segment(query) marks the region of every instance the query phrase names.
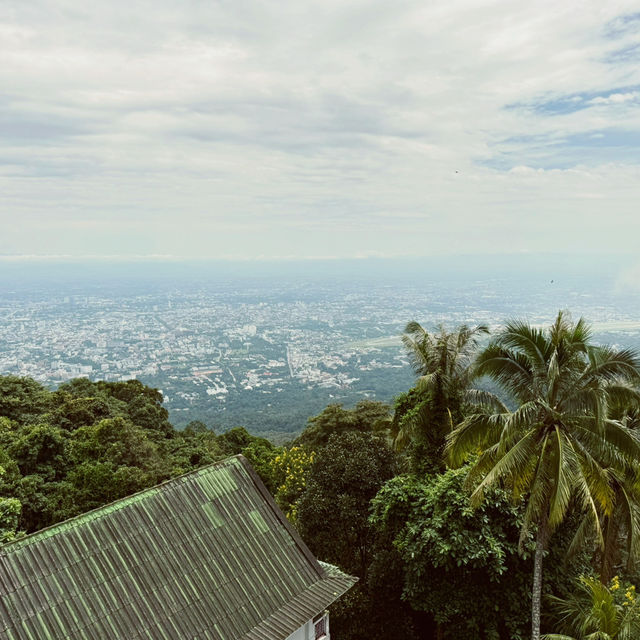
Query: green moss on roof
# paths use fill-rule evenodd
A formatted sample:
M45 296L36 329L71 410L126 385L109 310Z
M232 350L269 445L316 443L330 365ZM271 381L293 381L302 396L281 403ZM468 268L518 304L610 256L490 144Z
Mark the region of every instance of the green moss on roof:
M100 638L208 638L226 640L260 637L254 633L266 633L269 638L284 638L347 590L356 580L341 573L325 572L288 524L254 471L240 455L198 470L0 547L0 638L22 640Z

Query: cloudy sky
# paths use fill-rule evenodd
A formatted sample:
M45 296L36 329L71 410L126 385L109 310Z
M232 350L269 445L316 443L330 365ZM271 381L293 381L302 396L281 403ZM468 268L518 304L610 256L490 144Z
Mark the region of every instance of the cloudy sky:
M637 250L640 222L640 1L396 0L114 0L99 3L68 0L2 0L0 8L0 256L67 255L214 257L246 258L532 252L632 252Z

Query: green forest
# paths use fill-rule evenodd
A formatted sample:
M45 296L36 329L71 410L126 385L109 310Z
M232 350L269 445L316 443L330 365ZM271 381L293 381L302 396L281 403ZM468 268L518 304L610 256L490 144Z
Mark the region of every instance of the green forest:
M52 391L28 378L0 376L0 542L7 542L228 456L242 453L252 464L282 509L316 556L359 578L359 583L333 606L330 625L335 640L403 639L553 640L622 640L640 637L640 610L635 587L640 581L640 359L634 351L594 343L589 325L561 311L551 326L540 328L514 319L493 335L483 326L428 331L415 321L408 324L402 338L416 375L414 385L396 398L393 406L365 399L350 409L334 403L309 420L296 439L280 447L237 426L221 434L198 420L178 431L169 421L159 392L136 381L102 383L77 378Z

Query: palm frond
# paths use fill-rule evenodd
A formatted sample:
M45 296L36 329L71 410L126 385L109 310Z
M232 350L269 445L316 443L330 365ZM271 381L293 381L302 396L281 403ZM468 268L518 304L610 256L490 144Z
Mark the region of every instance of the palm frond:
M483 501L485 489L490 486L496 483L503 478L515 475L530 463L531 457L535 453L536 447L535 430L531 429L524 434L506 453L500 456L471 495L471 504L477 506Z
M470 454L477 453L479 449L498 442L508 414L489 414L480 413L470 415L447 436L447 443L445 449L445 454L450 465L454 468L461 466Z
M578 553L583 551L591 540L595 532L600 525L599 521L596 523L593 519L598 520L598 514L588 510L582 519L567 549L565 557L565 562L575 558Z
M526 402L520 406L517 410L509 414L504 422L504 426L500 435L500 446L499 453L504 453L512 446L514 439L518 438L523 431L539 425L539 417L538 406L536 402Z
M433 390L438 381L441 377L440 371L435 371L433 372L425 373L418 378L416 385L419 391L424 392L434 391Z
M547 468L549 462L547 454L549 442L549 437L547 434L542 441L539 453L535 462L535 467L532 473L530 472L529 494L526 504L519 540L519 549L522 551L527 538L533 527L548 517L548 498L550 489L549 476Z
M625 384L621 382L611 383L606 385L605 389L609 406L615 408L625 410L629 408L634 408L640 406L640 390L636 387L629 384Z
M552 439L554 455L553 465L552 490L549 502L549 526L552 531L561 523L564 518L574 491L574 475L579 472L579 465L573 448L565 443L565 436L557 425Z
M637 495L633 495L633 489L629 490L622 483L619 487L619 499L617 504L617 508L622 511L627 533L627 549L628 559L627 568L631 571L634 564L640 557L640 506Z
M505 349L497 344L491 344L476 359L474 374L478 377L486 375L498 383L515 397L520 398L525 397L529 400L534 384L534 377L531 365L523 354Z
M468 470L464 485L465 490L472 492L484 476L494 465L497 458L496 452L497 448L497 443L492 446L489 446L480 453Z
M640 458L640 439L637 434L618 421L612 420L604 420L604 439L607 445L612 445L618 451L620 456L632 465L637 465Z
M631 349L616 350L607 346L591 347L587 352L589 364L582 375L582 381L588 381L594 379L602 380L610 382L615 381L620 378L638 381L640 378L640 357L636 351Z
M582 316L571 328L571 323L569 314L565 312L562 312L563 319L568 319L568 339L571 344L584 346L584 347L588 346L587 343L592 339L592 329L585 319Z
M576 491L583 499L583 503L586 509L596 515L601 511L606 515L610 515L614 504L614 497L611 482L611 471L602 467L586 448L578 440L566 440L573 449L579 464L579 472L574 475Z
M509 411L508 407L494 394L488 391L472 388L465 390L464 398L467 403L476 407L480 407L494 413L508 413Z
M577 441L581 442L584 447L588 447L593 457L603 466L608 466L621 471L630 465L635 467L640 459L640 439L637 434L618 421L606 419L603 423L603 435L599 433L598 426L593 418L585 417L581 419L573 421L571 428Z
M521 321L514 320L507 323L504 331L497 337L496 343L510 350L514 350L521 353L530 361L532 368L537 374L541 374L546 369L546 365L550 345L544 334L541 330Z

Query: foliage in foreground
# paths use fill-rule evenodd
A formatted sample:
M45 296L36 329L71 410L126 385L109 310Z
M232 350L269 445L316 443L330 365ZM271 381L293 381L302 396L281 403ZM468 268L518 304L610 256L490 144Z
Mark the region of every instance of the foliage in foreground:
M0 544L3 544L14 539L18 525L18 521L21 510L20 502L14 498L6 498L0 497ZM0 479L5 474L4 469L0 466Z
M466 475L466 468L421 478L414 476L397 476L387 483L373 501L372 523L381 533L391 537L402 561L404 578L402 595L413 608L430 614L438 625L442 638L457 638L460 634L475 638L525 638L527 617L524 608L529 598L528 561L518 553L518 535L522 517L522 508L511 505L503 493L495 491L488 502L479 509L472 509L463 486Z
M320 449L310 471L306 488L298 503L298 521L300 533L317 556L338 565L346 571L365 579L371 558L370 554L373 544L373 531L369 521L369 504L385 481L392 477L395 470L393 453L384 440L374 434L354 432L340 435L331 435L326 446Z
M637 598L635 586L629 583L623 585L616 575L608 586L593 576L581 576L577 591L566 599L552 598L552 605L557 621L557 627L562 633L544 635L545 640L634 640L640 637L640 602Z
M298 527L304 539L317 556L338 565L344 570L359 577L359 582L332 607L332 636L353 640L368 640L373 637L382 637L388 640L413 640L415 623L413 612L400 598L402 583L402 567L392 549L381 541L369 519L370 503L385 482L393 477L397 469L397 458L387 442L373 426L368 433L357 430L329 436L326 446L320 448L308 473L306 487L298 503Z
M447 434L464 418L464 410L470 388L475 376L473 361L481 337L489 333L485 325L473 327L462 325L453 331L448 331L441 324L433 334L416 322L408 322L402 340L415 373L419 376L414 388L397 399L393 423L396 446L401 449L408 447L413 469L419 474L445 471L444 452Z
M421 478L411 475L397 476L385 484L373 501L371 521L380 535L390 538L401 559L403 571L402 596L414 609L429 614L439 626L441 638L458 638L462 634L472 638L492 640L500 638L523 639L528 637L530 586L531 540L526 544L524 554L519 551L519 537L524 511L522 504L513 505L504 490L494 489L485 503L475 509L471 506L468 493L464 488L468 467ZM570 538L564 535L551 550L552 579L556 588L567 586L573 576L585 567L577 559L574 564L566 565L561 561Z

